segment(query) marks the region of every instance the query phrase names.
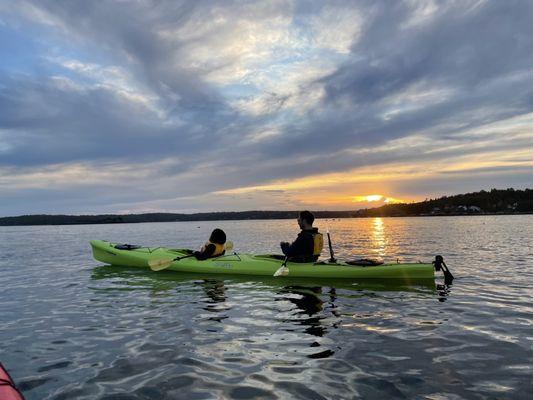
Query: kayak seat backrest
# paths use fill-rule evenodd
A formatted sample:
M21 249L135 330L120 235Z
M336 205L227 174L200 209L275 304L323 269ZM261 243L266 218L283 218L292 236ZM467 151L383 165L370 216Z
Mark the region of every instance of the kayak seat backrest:
M348 261L345 262L350 265L361 266L373 266L382 265L383 261L373 259L369 259L363 258L364 259L359 259Z
M113 247L120 250L133 250L141 248L143 246L138 245L124 244L118 244Z
M261 255L256 255L253 257L262 258L267 258L275 260L279 260L283 261L285 258L285 256L284 255L274 254L259 254Z

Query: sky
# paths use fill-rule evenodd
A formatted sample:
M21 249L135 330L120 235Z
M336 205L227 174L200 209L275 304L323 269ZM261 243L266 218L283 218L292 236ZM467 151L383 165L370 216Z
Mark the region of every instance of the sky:
M79 214L264 210L351 210L400 201L413 201L481 190L533 188L533 2L527 0L381 1L170 1L0 0L0 216L35 214Z

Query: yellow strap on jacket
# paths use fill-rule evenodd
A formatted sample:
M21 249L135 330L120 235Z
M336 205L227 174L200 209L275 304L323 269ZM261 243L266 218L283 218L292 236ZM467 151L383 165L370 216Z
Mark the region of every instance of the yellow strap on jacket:
M314 256L320 256L321 253L323 249L324 243L323 239L323 235L321 233L317 233L313 235L314 244L313 255Z
M215 246L215 250L211 257L220 256L218 255L223 255L225 251L225 245L211 242L212 241L207 241L201 249L201 250L199 251L204 252L208 245L212 245L211 244Z

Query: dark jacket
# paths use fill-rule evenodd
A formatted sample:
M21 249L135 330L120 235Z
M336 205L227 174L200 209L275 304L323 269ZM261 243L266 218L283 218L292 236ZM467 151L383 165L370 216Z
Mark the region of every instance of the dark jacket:
M319 256L313 256L314 246L314 234L318 233L318 228L313 228L309 230L302 230L298 235L295 241L291 244L283 244L281 248L284 255L289 257L290 261L297 262L313 262L317 261Z

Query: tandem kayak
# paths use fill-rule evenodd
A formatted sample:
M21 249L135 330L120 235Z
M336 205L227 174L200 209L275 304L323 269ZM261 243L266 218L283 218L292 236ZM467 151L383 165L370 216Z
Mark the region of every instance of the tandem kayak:
M283 263L283 256L275 255L260 255L232 253L201 261L191 256L187 249L173 249L162 247L142 247L119 244L101 240L92 240L91 243L94 259L107 264L116 266L149 268L160 261L169 260L164 269L184 273L238 275L273 276ZM423 280L434 279L435 266L431 263L396 263L367 266L363 265L354 265L350 262L338 261L333 262L325 261L319 261L312 263L298 263L290 262L286 264L288 271L287 276L298 278L364 279L376 279L387 280L391 279L412 280Z
M0 400L24 400L24 397L17 387L15 385L4 366L0 362Z

